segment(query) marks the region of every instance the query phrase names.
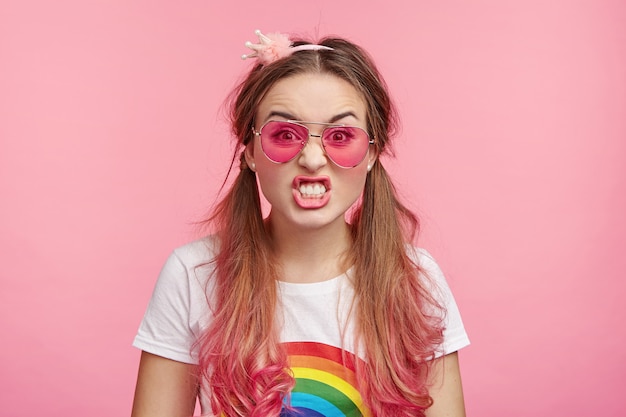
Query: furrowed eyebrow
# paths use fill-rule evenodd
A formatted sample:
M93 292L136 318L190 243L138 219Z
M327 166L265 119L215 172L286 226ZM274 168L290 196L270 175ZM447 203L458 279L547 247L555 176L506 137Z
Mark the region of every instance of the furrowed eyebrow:
M287 120L294 120L297 118L293 115L285 112L277 111L272 111L265 119L266 121L271 119L272 117L277 116L283 118Z
M343 113L341 113L337 115L330 119L329 123L334 123L344 118L351 116L358 120L358 118L353 112L349 111Z
M283 118L287 120L299 120L297 117L289 113L280 111L273 111L266 117L266 121L270 119L275 116ZM351 111L347 111L334 116L327 123L335 123L340 120L347 117L353 117L358 120L358 117Z

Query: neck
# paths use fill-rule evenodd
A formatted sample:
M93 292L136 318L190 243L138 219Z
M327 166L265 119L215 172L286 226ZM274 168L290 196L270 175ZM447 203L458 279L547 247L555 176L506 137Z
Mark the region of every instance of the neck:
M352 240L349 227L345 222L337 223L321 229L308 229L295 231L286 225L274 224L269 218L268 225L272 239L274 252L283 274L278 278L282 281L298 283L308 283L324 281L335 277L345 272L350 265L346 264L347 255L352 244Z

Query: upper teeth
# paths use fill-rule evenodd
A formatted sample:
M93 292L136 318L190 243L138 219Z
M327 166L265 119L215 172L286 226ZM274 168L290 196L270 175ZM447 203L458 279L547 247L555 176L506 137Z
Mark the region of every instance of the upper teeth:
M317 183L315 184L301 184L299 188L300 193L304 195L321 195L325 193L326 192L326 188L323 184L319 184Z

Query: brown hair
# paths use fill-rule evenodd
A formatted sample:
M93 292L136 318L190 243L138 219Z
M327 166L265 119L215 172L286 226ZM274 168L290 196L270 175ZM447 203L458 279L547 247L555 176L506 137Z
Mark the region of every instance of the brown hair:
M350 219L353 241L349 259L354 266L353 283L355 294L353 309L356 325L355 346L362 347L366 359L357 369L361 392L367 405L375 416L420 416L432 403L426 385L429 361L442 341L442 316L440 307L426 289L424 272L409 254L407 244L413 241L419 225L417 217L401 203L382 163L377 161L367 177L361 202ZM209 220L216 228L220 246L216 259L214 300L216 304L212 323L200 340L200 369L210 391L213 412L217 414L261 416L278 415L284 398L295 383L287 368L285 354L280 347L274 317L277 300L275 284L276 270L272 261L271 240L264 225L255 174L244 166ZM388 152L390 138L397 126L397 117L385 83L368 54L355 44L340 38L326 38L319 43L333 50L301 51L267 65L256 65L233 93L231 119L233 133L239 146L235 155L252 140L253 120L260 101L277 81L293 75L311 72L332 74L350 83L364 98L367 110L367 127L379 155Z

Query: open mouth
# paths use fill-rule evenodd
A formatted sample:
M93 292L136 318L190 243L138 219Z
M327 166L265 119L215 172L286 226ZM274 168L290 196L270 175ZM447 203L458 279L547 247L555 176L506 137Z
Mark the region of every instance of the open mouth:
M328 177L315 177L297 176L293 181L294 196L299 205L306 208L315 208L320 207L326 204L330 197L330 181Z
M299 191L304 198L321 198L326 191L326 186L322 183L302 183L299 187Z

